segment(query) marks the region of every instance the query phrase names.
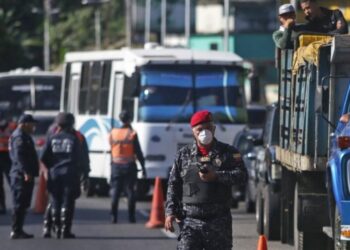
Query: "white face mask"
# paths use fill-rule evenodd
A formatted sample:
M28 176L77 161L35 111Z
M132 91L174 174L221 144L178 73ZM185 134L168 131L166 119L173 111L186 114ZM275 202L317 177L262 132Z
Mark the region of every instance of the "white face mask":
M198 137L199 142L203 145L207 145L211 143L213 139L213 135L211 131L207 129L202 130L199 134Z

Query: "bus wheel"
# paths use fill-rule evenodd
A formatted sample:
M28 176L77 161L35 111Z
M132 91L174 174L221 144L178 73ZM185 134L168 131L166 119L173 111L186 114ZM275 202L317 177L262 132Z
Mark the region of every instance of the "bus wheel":
M89 178L89 180L87 182L83 184L82 189L82 194L86 197L92 197L94 195L95 191L94 185L94 180L91 178Z
M139 179L137 180L136 189L136 194L137 200L146 200L150 189L150 184L149 180L145 179Z
M334 249L337 250L350 250L350 242L348 241L342 241L340 238L340 233L341 227L340 229L341 222L341 218L340 216L338 207L335 208L334 219L334 226L333 230L334 240Z

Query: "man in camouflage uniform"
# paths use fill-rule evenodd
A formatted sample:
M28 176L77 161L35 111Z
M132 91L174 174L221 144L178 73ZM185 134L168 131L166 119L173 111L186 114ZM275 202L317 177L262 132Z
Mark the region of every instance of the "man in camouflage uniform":
M165 226L166 230L174 231L173 224L174 220L180 224L180 232L177 249L184 250L200 250L204 249L227 250L232 248L232 219L230 211L231 189L230 185L245 182L247 174L238 150L231 146L218 141L214 138L215 126L213 123L211 113L206 110L202 110L194 114L191 119L191 124L192 130L195 140L193 144L186 146L179 150L170 174L168 184L166 208L166 217Z

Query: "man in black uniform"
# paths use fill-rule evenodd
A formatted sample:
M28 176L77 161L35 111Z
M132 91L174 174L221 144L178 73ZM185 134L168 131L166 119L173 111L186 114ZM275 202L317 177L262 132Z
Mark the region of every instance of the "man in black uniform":
M167 230L174 231L173 224L175 220L180 224L180 232L178 245L178 249L196 250L200 250L204 249L209 250L228 250L232 248L232 220L230 211L231 191L231 185L243 183L246 181L247 174L241 157L237 149L227 144L217 141L214 136L215 129L210 111L204 110L194 114L191 119L191 124L192 130L195 140L193 144L186 146L179 150L169 177L167 195L165 229Z
M11 167L11 162L9 154L9 139L16 127L16 124L7 120L2 112L0 112L0 214L5 214L6 212L5 194L4 185L4 176L7 181L10 184L9 172Z
M306 25L303 27L304 31L308 31L312 32L323 33L334 35L339 34L348 34L348 25L342 13L339 9L334 10L330 10L319 6L318 7L317 0L301 0L300 5L303 11L304 11L305 17L307 21Z
M12 219L12 228L11 237L12 239L25 238L31 238L34 236L24 232L23 227L26 211L30 206L34 184L34 177L38 176L39 165L34 143L30 135L34 129L34 125L36 122L31 115L24 114L19 119L17 128L10 137L9 146L10 157L12 162L10 173L12 194L13 194L13 201L14 209Z
M78 131L73 129L76 136L79 139L81 152L81 156L80 163L82 171L82 175L80 179L76 181L77 187L76 185L75 199L79 198L81 193L80 182L84 186L86 186L88 181L90 169L89 149L87 144L86 139L83 134ZM47 134L47 140L48 140L59 131L58 123L60 119L65 119L64 115L74 127L75 120L74 115L70 113L64 113L62 112L57 115L53 124L49 128ZM50 201L47 206L44 214L43 229L43 238L51 238L52 220L51 209L52 211L52 205Z
M57 120L58 128L55 134L49 138L46 144L41 157L42 162L44 163L48 170L48 190L50 195L50 199L52 203L52 218L57 238L75 238L75 235L71 233L71 229L75 204L75 200L77 196L77 188L82 172L81 166L79 162L81 154L80 143L74 131L73 126L74 120L71 119L70 115L61 113Z

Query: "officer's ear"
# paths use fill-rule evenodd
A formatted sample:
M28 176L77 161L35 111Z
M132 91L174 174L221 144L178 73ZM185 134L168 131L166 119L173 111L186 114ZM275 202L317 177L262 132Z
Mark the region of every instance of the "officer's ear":
M212 133L215 134L216 127L217 126L213 124L212 127Z

